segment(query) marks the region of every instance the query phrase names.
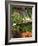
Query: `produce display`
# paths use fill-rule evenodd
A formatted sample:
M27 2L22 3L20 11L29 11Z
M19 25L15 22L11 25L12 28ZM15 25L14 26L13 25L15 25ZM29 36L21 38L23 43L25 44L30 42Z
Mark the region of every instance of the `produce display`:
M16 38L21 38L19 37L23 38L28 37L32 37L32 8L30 7L20 7L22 8L13 6L12 8L11 6L10 12L11 10L10 21L11 23L10 24L11 28L10 29L13 33L13 37Z

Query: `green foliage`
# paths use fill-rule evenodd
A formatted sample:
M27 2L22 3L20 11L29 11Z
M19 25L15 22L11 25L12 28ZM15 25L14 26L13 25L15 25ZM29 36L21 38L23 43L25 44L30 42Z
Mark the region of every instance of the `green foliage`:
M14 22L15 23L17 24L12 27L14 29L11 29L15 32L18 31L16 32L23 31L23 32L26 31L24 32L28 31L32 32L32 22L31 24L29 23L24 23L22 22L26 20L26 17L28 20L28 16L30 19L32 16L32 8L28 8L27 11L27 15L25 15L25 16L16 11L16 7L11 7L11 17L10 17L12 22L12 26ZM24 20L23 21L23 19L24 19Z
M16 15L14 16L12 16L13 23L21 23L23 18L21 17L23 16L18 15L20 16Z
M21 24L17 24L14 26L13 27L14 31L26 32L28 32L26 31L32 32L32 22L31 24L29 23L25 23L27 24L23 23Z

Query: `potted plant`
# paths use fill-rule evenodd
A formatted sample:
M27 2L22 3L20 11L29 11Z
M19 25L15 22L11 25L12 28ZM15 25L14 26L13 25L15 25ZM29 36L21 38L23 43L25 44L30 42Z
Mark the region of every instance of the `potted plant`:
M15 38L16 37L31 37L32 35L32 26L31 15L32 13L30 8L30 11L28 7L26 14L27 12L26 16L25 14L23 15L24 14L20 14L20 10L15 8L13 8L13 14L11 16L12 25L13 29L12 30Z

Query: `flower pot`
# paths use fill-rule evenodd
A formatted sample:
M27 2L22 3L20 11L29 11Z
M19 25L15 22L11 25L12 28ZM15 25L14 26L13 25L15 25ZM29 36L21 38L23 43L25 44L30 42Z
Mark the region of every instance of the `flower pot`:
M32 37L32 32L21 32L21 37L23 38L28 37Z

